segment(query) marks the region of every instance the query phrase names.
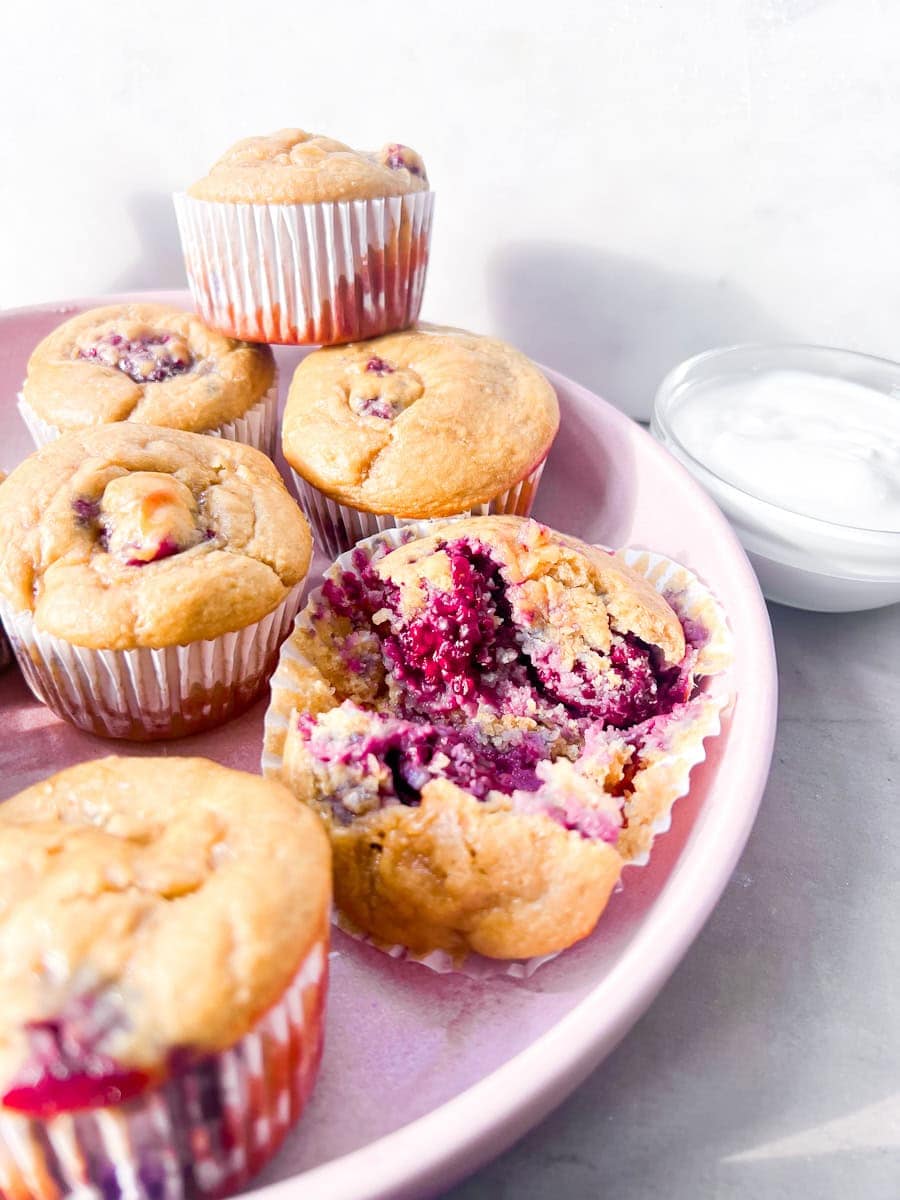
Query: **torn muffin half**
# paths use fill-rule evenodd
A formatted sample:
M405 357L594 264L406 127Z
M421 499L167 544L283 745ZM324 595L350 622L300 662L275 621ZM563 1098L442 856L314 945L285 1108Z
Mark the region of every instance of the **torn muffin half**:
M717 727L722 700L700 688L716 624L725 625L717 605L675 604L618 556L523 518L491 516L431 525L423 538L395 531L362 544L335 563L301 615L274 679L263 763L324 819L334 848L335 902L348 922L382 945L402 945L418 956L440 949L459 959L472 952L496 958L525 958L559 952L592 931L627 861L643 861L676 796L684 792L694 748Z

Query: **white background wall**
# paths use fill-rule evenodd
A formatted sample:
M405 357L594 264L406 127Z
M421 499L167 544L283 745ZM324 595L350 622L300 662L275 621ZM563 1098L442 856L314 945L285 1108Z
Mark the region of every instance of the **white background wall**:
M126 288L177 285L184 279L168 193L192 181L235 138L295 124L365 147L401 140L422 152L439 199L424 316L506 337L633 412L646 412L660 375L685 355L712 345L747 339L815 340L900 357L900 4L885 0L609 0L577 4L456 0L452 4L331 0L318 3L37 3L6 5L0 47L0 113L5 137L0 184L0 305L8 306Z

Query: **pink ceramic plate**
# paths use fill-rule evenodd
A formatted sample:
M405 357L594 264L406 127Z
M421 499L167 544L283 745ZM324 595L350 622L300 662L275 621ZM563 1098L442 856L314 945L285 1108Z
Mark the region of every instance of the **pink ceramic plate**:
M352 1200L432 1195L495 1155L549 1111L601 1061L650 1003L698 932L719 897L747 839L765 783L772 750L776 709L776 677L769 619L754 576L726 521L684 470L639 427L589 391L548 370L560 398L564 422L543 480L536 515L556 527L605 544L650 546L688 565L711 586L725 606L737 642L732 684L738 700L720 738L708 744L708 760L693 772L691 792L676 805L672 830L657 840L649 867L625 871L624 889L614 896L595 934L524 981L439 976L416 964L398 962L335 934L325 1057L317 1091L299 1127L256 1184L253 1195L270 1200L294 1197ZM31 699L17 672L0 677L0 799L72 762L106 754L197 753L252 771L259 766L263 705L219 731L152 750L101 741L66 726ZM35 343L68 315L82 309L132 296L97 298L0 314L0 467L10 470L31 448L14 403L27 358ZM284 387L301 351L277 349ZM189 304L186 292L139 297Z

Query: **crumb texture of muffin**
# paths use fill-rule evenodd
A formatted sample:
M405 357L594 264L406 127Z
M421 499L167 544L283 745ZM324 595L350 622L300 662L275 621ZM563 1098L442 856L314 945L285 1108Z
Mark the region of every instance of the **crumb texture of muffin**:
M317 946L326 947L330 886L329 850L319 822L280 785L197 758L109 758L68 768L0 805L0 1108L44 1114L124 1100L200 1058L234 1046L282 997L304 960Z
M34 348L23 387L23 399L44 423L63 431L125 421L169 427L194 432L207 432L242 416L262 399L276 377L271 349L231 339L206 326L196 314L154 303L130 303L89 310L63 323Z
M183 645L242 629L273 611L305 576L312 550L308 524L269 458L250 447L207 436L128 422L66 435L26 459L0 488L0 597L12 612L32 612L35 628L77 646L112 650Z
M301 614L273 682L264 764L323 815L334 851L336 904L350 924L384 945L400 944L419 956L440 949L459 959L472 951L494 958L526 958L556 952L591 932L625 864L645 853L683 784L682 749L713 730L720 705L698 687L698 659L709 632L676 612L664 596L616 555L520 518L499 516L448 521L393 549L375 539L343 557Z
M389 143L376 152L357 151L336 140L290 127L267 136L250 137L237 142L212 167L209 174L188 189L188 195L195 199L218 202L287 205L397 196L429 189L424 162L415 151L398 143Z
M545 458L559 426L559 403L550 382L526 356L502 341L455 329L423 324L409 330L368 341L312 352L298 367L291 384L283 422L283 448L285 457L300 477L333 501L367 512L415 518L447 517L488 501L526 477Z

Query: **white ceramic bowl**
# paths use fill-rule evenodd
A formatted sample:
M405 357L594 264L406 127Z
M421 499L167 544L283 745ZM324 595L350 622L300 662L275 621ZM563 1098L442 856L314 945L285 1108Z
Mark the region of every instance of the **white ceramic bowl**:
M686 447L677 434L677 413L701 390L717 382L773 371L799 371L836 378L882 392L900 402L900 364L853 352L824 347L792 345L745 345L713 350L687 360L665 377L656 395L650 431L687 468L718 504L739 536L768 599L794 607L818 611L856 611L900 602L900 532L865 529L813 518L762 499L722 478Z

